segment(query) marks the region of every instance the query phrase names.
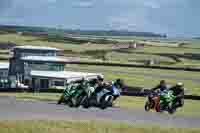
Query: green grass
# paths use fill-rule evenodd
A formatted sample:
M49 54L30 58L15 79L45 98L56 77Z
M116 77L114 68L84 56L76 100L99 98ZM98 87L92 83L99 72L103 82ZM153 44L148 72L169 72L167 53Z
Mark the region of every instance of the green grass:
M40 40L42 39L38 37L26 36L15 34L4 34L0 35L0 42L11 42L15 43L19 45L32 45L47 46L51 46L64 49L68 49L81 51L86 50L103 49L107 49L112 47L111 45L103 44L91 44L80 45L68 43L61 43L51 42ZM135 51L139 51L141 52L164 53L180 53L184 52L189 53L199 53L199 49L189 48L181 48L167 47L147 46L143 49L139 49Z
M60 93L0 93L0 96L12 96L17 98L18 99L33 100L41 100L54 101L59 99L61 95Z
M177 133L199 133L200 129L196 129L188 128L189 129L183 128L162 128L158 126L150 126L144 125L146 126L138 125L131 125L120 123L115 123L100 121L78 121L80 122L72 121L1 121L0 124L0 131L3 133L123 133L121 132L128 133L172 133L170 132Z
M126 53L114 52L110 52L106 55L109 60L113 61L117 61L121 63L140 63L144 64L145 62L146 61L152 59L156 60L160 62L160 64L164 64L163 65L166 63L170 64L177 63L171 58L157 55L149 54L139 54L132 52L134 53Z
M173 66L181 67L186 66L184 67L196 68L200 68L200 60L193 60L189 59L179 58L183 61L179 63L177 63Z
M200 40L198 39L192 39L188 42L191 44L186 46L186 47L193 48L200 48Z
M159 76L162 75L168 75L176 77L177 79L168 78L164 78L168 83L169 84L173 85L178 82L183 82L185 85L186 90L186 94L200 95L200 83L198 82L194 82L191 80L189 79L192 78L199 79L199 73L197 72L176 71L172 70L156 70L140 68L136 68L118 67L96 66L78 65L67 65L66 68L66 70L78 71L82 71L89 72L87 71L94 72L101 72L105 75L105 79L109 80L113 80L119 78L120 78L124 79L125 83L130 86L137 86L147 88L151 88L157 85L161 79ZM116 71L123 71L117 73ZM184 79L188 78L187 79L187 80ZM158 77L155 76L157 75Z
M8 60L10 56L9 53L11 51L7 50L0 49L0 60Z
M166 47L145 46L144 49L130 50L128 51L136 54L140 57L137 59L140 59L141 57L148 56L152 59L156 59L162 61L160 62L162 63L157 65L162 65L166 66L167 64L161 62L169 62L175 63L170 65L171 66L177 67L175 66L184 67L182 66L191 67L200 67L200 60L196 60L191 58L191 59L184 58L182 57L177 57L183 62L171 62L174 61L172 58L162 55L163 54L171 54L169 55L178 54L182 55L185 54L199 54L199 49L195 48L189 48L191 47L185 48L186 47L182 48L183 47L178 48ZM131 56L129 52L130 57L135 57L133 56L135 55ZM145 58L148 59L147 57Z
M96 71L108 72L106 71L110 72L115 71L121 71L133 73L139 73L140 75L145 74L169 74L173 76L182 77L189 77L198 78L200 73L200 72L192 72L184 71L168 70L154 69L142 68L126 67L119 67L105 66L101 66L89 65L91 66L85 65L75 65L69 64L66 66L66 70L73 69L71 68L77 69L84 70L84 69L93 71L97 70ZM133 76L132 74L131 76Z
M135 109L139 110L144 109L144 104L146 99L143 97L134 97L122 96L124 97L120 97L120 99L116 101L116 106L119 106L123 108ZM200 101L189 100L185 100L185 104L183 108L179 108L175 114L175 115L180 116L187 116L200 117Z
M179 77L186 78L199 78L199 73L192 72L176 71L160 70L144 69L134 68L114 67L82 66L75 67L77 66L72 66L66 69L72 70L74 69L79 70L86 69L94 72L98 71L102 71L105 75L108 80L112 80L119 77L124 78L127 84L133 86L139 86L147 88L150 88L154 86L159 82L160 78L148 76L145 74L168 74ZM70 54L73 56L83 58L80 60L89 61L100 61L93 58L98 58L94 54L99 52L93 52L94 55L88 55L83 52L87 51L104 50L108 50L112 48L112 45L106 44L80 44L62 43L50 42L42 40L38 37L25 36L16 34L2 34L0 37L0 42L11 42L16 43L20 45L29 45L48 46L60 48L66 50L66 57L69 50L71 50L78 54ZM160 56L154 54L169 53L180 53L178 54L187 53L199 53L199 49L191 48L183 48L163 47L149 46L145 46L143 50L143 48L135 50L127 50L132 53L127 53L111 52L107 54L107 58L108 58L110 62L124 63L137 62L151 58L157 59L164 62L160 65L166 65L170 63L174 63L174 60L168 57ZM166 80L171 84L173 84L179 81L186 83L186 88L188 88L190 94L200 95L200 83L194 82L191 80L179 80L167 78ZM178 66L180 67L185 66L200 67L200 60L181 59L185 62L178 63L174 65L169 66ZM8 51L0 51L0 59L5 60L8 58ZM133 74L116 73L111 70L121 70L129 72L133 72ZM148 38L140 38L134 37L128 39L139 40L143 40L146 39L148 43ZM198 46L199 41L191 42L192 43ZM157 43L152 41L153 39L149 38L151 43ZM168 43L165 40L164 43ZM140 53L144 52L144 54Z
M105 49L109 49L113 47L111 45L103 44L79 44L65 43L61 43L53 42L43 41L41 38L37 37L26 36L14 34L2 34L4 35L0 35L0 42L11 42L15 43L19 45L30 45L43 46L47 46L54 47L66 50L73 50L75 52L79 52L87 50Z
M121 41L121 45L125 44L123 42L136 40L137 41L142 41L142 43L146 44L144 48L142 48L135 50L128 50L128 51L133 53L126 53L112 52L107 54L107 58L109 59L109 62L126 63L144 63L144 60L151 59L155 59L160 61L160 64L156 64L159 65L168 66L169 64L172 66L185 66L196 67L200 67L200 61L196 60L192 60L190 59L184 60L184 63L180 63L176 64L176 62L171 58L164 56L154 55L157 54L161 54L166 53L175 54L180 53L178 54L189 53L199 53L199 49L196 49L192 47L184 48L182 48L170 47L172 44L172 46L177 45L178 42L171 43L170 41L161 40L150 38L144 38L130 37L126 38L122 39L123 40L117 39L117 41ZM113 45L107 44L76 44L72 42L69 43L61 40L60 42L55 42L42 39L39 37L26 36L15 34L1 34L0 37L0 42L10 42L15 43L18 45L28 45L47 46L54 47L66 50L65 55L68 56L67 53L70 54L72 53L68 52L71 50L73 54L71 56L82 57L88 56L89 60L94 60L90 58L98 58L97 54L103 50L111 50ZM193 41L195 40L191 41L191 46L193 45L197 45L199 41ZM85 52L88 51L96 51L98 52L93 52L93 54L87 55ZM4 59L8 58L4 55L6 54L1 53L3 57L0 57L0 58ZM138 52L145 52L142 54L138 54ZM169 47L166 47L162 47L164 46L168 46L169 44ZM145 41L142 40L147 40Z
M177 54L188 53L199 53L199 49L191 48L186 48L182 47L184 48L180 47L176 48L172 47L167 47L151 46L144 46L146 47L139 49L135 50L131 50L134 52L138 52L151 53L173 53Z

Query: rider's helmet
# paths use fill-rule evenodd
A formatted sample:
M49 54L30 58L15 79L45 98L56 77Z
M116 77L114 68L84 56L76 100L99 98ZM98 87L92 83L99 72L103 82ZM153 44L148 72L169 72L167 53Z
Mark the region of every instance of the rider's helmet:
M81 83L85 81L87 79L84 77L82 77L80 81Z
M80 81L80 84L84 84L87 80L87 78L86 77L82 77Z
M181 82L179 82L175 85L179 88L183 88L184 86L185 85Z
M88 79L85 77L84 77L80 80L80 84L81 88L87 88L88 87L89 79Z
M104 79L103 75L98 75L97 78L97 80L101 81L105 80Z
M165 80L161 80L160 83L161 86L166 86L166 81Z
M124 81L121 79L117 79L114 84L120 88L122 88L124 85Z

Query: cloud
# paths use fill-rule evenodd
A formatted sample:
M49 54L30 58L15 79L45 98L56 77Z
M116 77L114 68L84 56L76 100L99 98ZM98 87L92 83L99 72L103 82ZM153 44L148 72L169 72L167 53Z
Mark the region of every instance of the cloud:
M110 19L108 19L108 23L110 28L112 29L123 30L129 30L127 29L131 30L134 30L137 26L137 24L135 22L131 21L133 19L127 16L119 16L117 17L110 17Z
M56 3L58 1L56 0L46 0L50 3Z
M76 1L73 3L72 4L73 7L82 8L90 8L94 6L94 0L79 0L77 1Z
M156 9L160 8L161 4L160 6L159 2L149 1L145 1L144 3L144 7L149 8Z
M130 12L123 13L116 15L111 16L107 18L107 22L113 30L114 29L124 30L135 31L151 31L151 29L149 27L149 23L150 23L148 19L145 16L145 12L138 12L138 10L135 10L134 13Z
M123 3L122 6L124 10L122 10L119 12L114 13L110 16L108 17L107 21L112 27L117 28L123 28L128 30L147 31L157 32L170 34L171 35L185 35L200 34L198 30L194 27L197 27L198 23L200 23L200 17L197 12L200 12L200 8L197 8L200 3L200 1L199 0L199 4L191 2L188 1L190 0L167 0L169 1L161 0L133 0L135 1L124 0L124 2L121 1L123 0L118 0L121 2L115 2L115 7L120 7L119 3Z
M198 28L197 28L200 22L200 18L199 14L200 10L199 5L200 5L200 1L182 0L0 0L0 24L14 23L18 24L29 25L55 26L61 23L65 28L78 27L81 29L96 29L110 29L108 28L117 29L125 29L137 31L149 31L156 32L167 33L175 35L180 34L188 35L192 34L196 34L200 35Z
M3 12L7 9L11 7L13 2L13 0L0 0L0 13Z

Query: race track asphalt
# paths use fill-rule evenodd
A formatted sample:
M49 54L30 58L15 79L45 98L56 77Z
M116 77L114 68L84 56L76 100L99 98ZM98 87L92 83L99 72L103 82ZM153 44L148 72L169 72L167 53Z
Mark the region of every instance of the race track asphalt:
M85 109L81 108L70 108L65 105L57 105L56 102L42 101L28 101L16 100L15 97L0 97L0 120L101 120L108 121L121 122L130 124L147 125L155 125L167 127L194 128L199 128L200 126L200 117L184 117L165 114L161 114L153 112L146 112L142 109L131 109L133 110L124 109L117 107L113 108L109 108L105 110L103 110L96 108Z

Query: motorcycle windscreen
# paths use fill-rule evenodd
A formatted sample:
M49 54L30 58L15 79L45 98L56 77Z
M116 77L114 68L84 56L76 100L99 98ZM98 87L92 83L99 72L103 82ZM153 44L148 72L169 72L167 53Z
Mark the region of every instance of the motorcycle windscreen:
M117 89L113 84L112 89L113 91L113 95L118 96L120 95L120 93L119 89Z

